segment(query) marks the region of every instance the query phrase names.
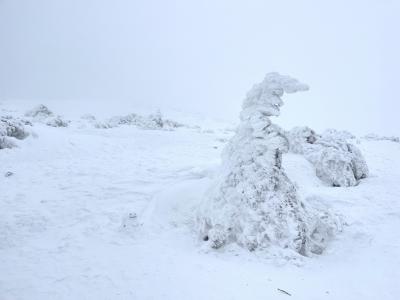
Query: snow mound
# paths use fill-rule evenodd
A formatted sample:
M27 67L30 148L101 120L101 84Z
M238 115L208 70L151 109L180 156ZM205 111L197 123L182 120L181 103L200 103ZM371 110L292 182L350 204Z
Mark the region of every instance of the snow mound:
M70 122L69 120L66 120L61 117L63 116L56 115L44 105L42 104L41 104L36 107L25 113L25 116L31 118L33 122L38 122L46 124L47 126L56 127L68 127Z
M314 166L316 170L316 175L323 181L332 186L354 186L358 184L360 180L367 177L369 173L367 164L360 150L353 144L348 141L355 138L352 134L346 131L341 131L330 129L319 135L314 131L308 127L296 127L286 133L290 146L290 152L304 155Z
M269 73L261 83L255 85L247 94L240 117L241 122L234 137L230 141L224 150L222 158L223 162L218 178L202 202L198 211L197 226L202 239L207 242L210 247L217 249L231 243L235 243L249 250L283 249L306 256L313 254L321 254L336 231L335 222L330 214L313 208L300 199L295 186L288 177L282 167L282 154L288 151L289 145L283 131L276 125L271 123L269 116L279 116L279 109L282 104L281 96L285 93L293 93L297 91L304 91L309 88L295 79L275 73Z
M383 141L385 140L394 142L399 143L400 143L400 138L395 136L382 136L375 134L372 133L368 134L361 138L368 140L377 141Z
M0 118L0 149L13 148L17 146L15 142L17 140L22 140L29 136L29 132L25 127L25 125L31 125L28 121L17 119L10 116L4 116Z

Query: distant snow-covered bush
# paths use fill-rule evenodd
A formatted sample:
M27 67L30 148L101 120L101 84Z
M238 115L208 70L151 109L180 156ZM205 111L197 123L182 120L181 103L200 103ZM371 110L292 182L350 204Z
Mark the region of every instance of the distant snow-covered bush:
M45 106L41 104L26 112L25 115L27 117L38 118L43 119L54 116L54 113L51 111Z
M94 118L89 121L97 128L112 128L117 127L123 125L128 125L137 127L141 129L156 129L169 130L184 126L184 125L169 119L164 118L160 112L146 116L139 115L134 113L128 115L122 116L115 116L105 121L96 121Z
M225 148L222 156L223 162L217 182L204 200L199 209L197 221L199 231L203 240L207 242L212 248L219 248L230 243L235 243L250 250L272 248L276 247L293 250L302 255L318 254L322 253L335 230L330 224L334 222L328 213L315 210L300 199L295 186L287 176L282 167L282 153L287 152L289 148L288 142L283 130L271 122L269 117L278 116L280 107L283 103L281 99L284 93L291 93L308 90L307 86L290 77L281 75L277 73L269 73L261 83L255 85L248 93L244 101L240 118L241 122L234 137L230 141Z
M286 133L290 146L292 152L304 155L314 166L316 170L316 175L323 181L333 186L353 186L358 184L359 180L368 177L368 166L360 150L353 144L348 141L355 138L351 133L344 131L340 131L332 129L327 130L320 135L308 127L296 127Z
M338 140L351 140L356 138L356 136L349 132L345 130L340 130L329 128L331 129L327 129L321 134L325 139Z
M375 134L371 133L364 136L363 139L369 140L380 141L385 140L394 142L399 143L400 143L400 138L395 136L382 136Z
M47 126L56 127L68 127L70 122L69 120L66 120L61 117L62 116L56 115L51 111L44 105L41 104L36 107L25 113L25 116L31 118L32 120L33 121L43 123L47 125Z
M4 116L0 118L0 149L11 148L16 147L15 139L20 140L24 139L29 136L29 132L26 130L25 125L31 124L27 121L14 118L10 116Z
M55 127L68 127L70 122L69 120L65 120L63 119L59 116L54 116L56 117L49 118L46 122L45 124L48 126Z

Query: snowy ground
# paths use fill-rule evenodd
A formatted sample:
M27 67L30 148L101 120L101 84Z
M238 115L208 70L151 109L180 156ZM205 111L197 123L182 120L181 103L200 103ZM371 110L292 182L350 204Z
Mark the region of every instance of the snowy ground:
M318 180L311 165L299 155L289 154L283 158L288 175L298 184L302 197L328 207L342 215L347 225L322 256L293 260L272 258L238 249L206 250L190 226L194 216L194 208L212 181L213 171L220 161L220 151L231 132L216 129L212 132L185 128L169 131L143 130L128 126L110 129L78 128L54 128L36 123L32 130L38 135L19 142L19 148L0 150L0 300L34 299L289 299L399 299L400 293L400 144L388 141L362 141L360 147L368 161L371 176L356 187L346 188L327 187ZM3 176L8 171L15 173L8 177ZM277 289L286 290L290 296Z

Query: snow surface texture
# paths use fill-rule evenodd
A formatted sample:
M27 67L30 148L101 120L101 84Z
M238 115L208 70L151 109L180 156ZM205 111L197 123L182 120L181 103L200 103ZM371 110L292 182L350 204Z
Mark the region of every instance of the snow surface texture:
M0 119L0 149L17 147L16 140L22 140L29 136L29 132L26 130L25 125L30 125L30 123L26 121L14 118L10 116L2 116Z
M291 93L308 90L307 86L290 77L281 75L277 73L269 73L262 82L256 85L249 91L243 104L243 108L240 118L241 122L235 135L224 149L222 168L219 181L206 198L200 209L198 220L200 233L203 240L208 242L212 248L219 248L227 244L236 243L252 251L275 247L279 249L289 249L306 256L312 253L321 254L334 233L336 225L333 217L327 212L318 212L300 200L295 186L288 178L282 167L282 153L287 153L289 145L282 130L276 125L271 123L269 116L279 116L279 107L284 104L281 99L284 93Z
M304 155L314 166L316 170L316 175L323 181L332 186L338 187L343 186L345 187L357 185L361 179L367 178L369 172L367 164L360 150L352 143L348 141L355 138L353 135L345 131L339 131L332 129L327 130L319 136L315 131L307 127L295 127L286 134L288 138L290 146L290 150L295 153Z

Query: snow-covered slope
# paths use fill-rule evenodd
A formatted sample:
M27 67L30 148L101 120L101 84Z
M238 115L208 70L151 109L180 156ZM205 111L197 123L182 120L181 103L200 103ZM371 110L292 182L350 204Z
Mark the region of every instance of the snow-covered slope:
M221 250L209 250L192 230L194 210L213 180L214 168L220 164L220 151L232 132L221 130L205 131L182 127L172 131L142 130L129 126L108 129L78 128L73 123L69 128L55 128L36 123L32 130L35 134L20 142L18 148L0 150L0 299L210 299L284 299L290 296L279 290L287 291L295 299L398 299L400 295L400 200L400 144L387 141L361 141L360 147L370 167L370 176L355 187L335 188L327 186L316 177L312 165L301 156L287 153L283 160L285 169L290 179L296 183L301 197L338 214L346 224L323 255L309 258L269 256L233 247Z

